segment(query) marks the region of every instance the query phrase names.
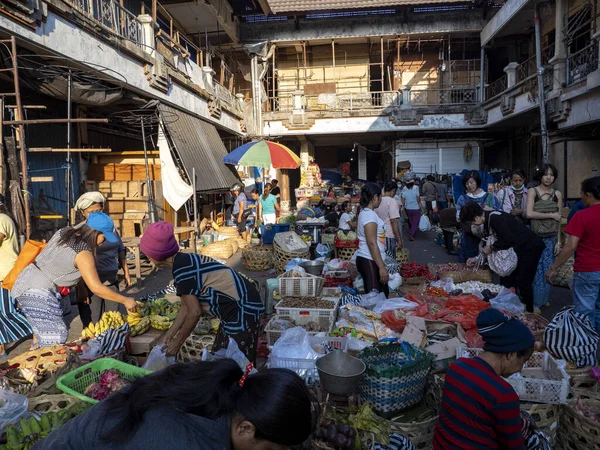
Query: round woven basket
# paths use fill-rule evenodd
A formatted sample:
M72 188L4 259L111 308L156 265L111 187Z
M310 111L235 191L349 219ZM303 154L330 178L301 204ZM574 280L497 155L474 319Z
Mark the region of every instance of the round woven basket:
M233 253L233 249L231 243L227 241L219 241L208 245L201 248L200 254L206 256L213 258L222 259L227 259L231 257Z
M231 245L233 254L234 254L238 251L239 247L239 244L237 240L237 237L234 237L224 240L229 244Z
M186 340L180 349L177 355L177 361L186 363L200 360L202 357L202 352L205 347L210 352L214 343L215 337L210 335L199 336L192 334Z
M410 251L406 248L402 248L396 252L396 261L400 264L405 264L410 262Z
M223 236L234 237L238 237L239 235L238 229L235 227L220 227L217 231L219 235Z
M350 261L357 250L357 248L355 247L336 247L336 255L338 259L345 261Z
M548 436L552 445L554 446L556 442L559 421L561 409L560 405L523 402L521 404L521 410L528 412L535 421L536 425Z
M308 248L306 250L293 252L287 251L282 248L276 243L273 246L273 262L276 269L279 273L283 273L288 263L293 259L297 258L310 259L310 252Z
M264 271L273 267L273 246L269 245L262 246L248 246L242 249L242 262L245 269L252 271Z
M524 315L529 318L533 318L534 319L539 323L543 324L544 325L544 329L540 331L534 332L533 334L537 342L538 341L543 342L544 338L545 326L546 328L549 323L549 321L541 315L532 313L527 313L527 311Z
M585 417L576 410L574 401L568 404L563 406L557 434L557 449L566 450L600 450L600 423L591 420ZM582 399L579 404L593 411L600 411L600 400L590 399Z
M247 241L240 237L239 236L236 240L238 244L239 249L243 249L248 246L248 241Z

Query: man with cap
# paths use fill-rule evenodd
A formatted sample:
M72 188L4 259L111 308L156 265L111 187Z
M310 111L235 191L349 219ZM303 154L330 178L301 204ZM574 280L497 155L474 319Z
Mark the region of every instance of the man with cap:
M251 361L255 361L260 318L264 312L263 303L255 285L247 278L230 268L206 256L180 252L172 225L166 222L157 222L147 228L140 241L140 249L155 265L171 268L177 295L181 297L182 306L172 326L161 338L160 342L165 344L167 356L175 355L196 326L202 312L218 318L221 322L213 347L214 351L227 346L230 337L236 341L240 349Z
M535 339L531 332L522 322L506 315L494 308L488 308L479 314L476 321L478 331L484 342L483 352L476 358L460 358L450 366L446 374L439 417L435 428L433 445L435 450L478 449L525 449L521 418L519 397L510 384L504 379L522 370L523 366L534 352Z
M93 293L106 300L124 304L128 310L136 309L136 300L121 295L111 290L101 282L96 269L94 254L97 248L105 242L116 242L117 238L114 232L114 221L104 213L96 212L90 214L85 225L79 228L67 227L59 230L50 240L44 249L36 258L34 262L23 269L14 283L11 293L21 307L37 338L40 346L46 346L65 343L69 333L62 317L62 310L59 299L69 293L69 288L74 286L82 279Z

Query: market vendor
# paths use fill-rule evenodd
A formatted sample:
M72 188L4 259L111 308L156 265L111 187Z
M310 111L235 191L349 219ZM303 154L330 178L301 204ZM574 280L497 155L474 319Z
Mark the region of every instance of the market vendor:
M533 284L540 258L544 249L544 242L517 218L511 214L499 211L485 211L478 203L469 203L462 208L460 216L462 223L471 223L471 233L479 238L487 237L492 234L496 236L496 242L483 248L483 252L488 255L494 251L514 249L518 259L516 270L506 277L501 277L501 284L508 288L516 287L522 301L526 306L528 312L533 312L534 306L534 291ZM468 265L474 265L474 257L468 260Z
M354 215L352 211L352 204L348 201L344 201L341 206L342 213L339 220L339 229L343 231L350 231L356 229L358 223L354 219Z
M230 190L231 194L235 199L232 213L233 221L243 239L247 239L248 234L246 222L251 212L248 204L248 200L245 193L243 184L239 183L235 183Z
M124 304L127 310L134 310L136 306L135 299L119 295L101 282L97 272L94 257L95 250L106 241L114 243L118 241L114 231L114 222L105 213L95 212L89 215L86 224L79 228L67 227L60 230L52 237L44 249L37 257L33 263L28 265L18 276L11 293L21 307L37 338L41 347L65 343L68 336L68 330L64 322L62 309L59 299L68 294L69 288L75 286L82 278L92 293L106 300Z
M530 330L519 320L507 316L495 308L488 308L479 314L476 321L478 331L484 342L483 351L479 357L459 359L447 369L438 420L434 432L433 446L434 450L483 449L526 449L525 440L522 434L522 423L519 397L510 384L504 379L520 371L533 353L535 340Z
M125 287L131 286L131 280L126 258L126 249L117 231L113 230L118 242L105 242L95 250L95 259L96 269L101 282L114 292L119 292L120 279L118 273L122 268ZM125 314L125 307L121 304L112 302L91 293L84 283L80 282L77 288L77 294L80 301L78 307L83 327L87 327L90 322L98 322L105 311L118 311ZM92 191L81 195L75 205L75 210L80 211L86 221L91 213L103 211L106 200L100 192ZM83 226L83 222L75 228Z
M312 430L312 411L309 391L299 376L287 369L268 369L249 374L250 368L241 369L237 362L231 359L172 365L161 371L136 379L132 384L69 421L32 447L37 450L77 450L81 449L146 450L181 449L220 450L283 450L302 443L308 438Z
M247 279L234 270L208 257L190 253L180 253L178 244L175 239L172 225L166 222L158 222L149 226L140 240L140 249L148 258L158 266L168 267L172 269L177 295L181 297L182 306L174 323L160 341L165 343L168 355L175 355L196 326L202 312L209 314L222 320L213 347L215 351L228 345L229 336L236 341L240 349L251 362L255 360L260 318L264 312L264 307L259 293L254 285Z

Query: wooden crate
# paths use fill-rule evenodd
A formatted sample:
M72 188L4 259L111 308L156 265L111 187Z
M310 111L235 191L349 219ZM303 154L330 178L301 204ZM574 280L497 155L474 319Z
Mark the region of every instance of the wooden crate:
M98 189L108 200L115 199L139 199L147 197L147 189L145 181L99 181Z
M146 172L145 165L139 164L125 164L110 163L106 164L90 164L88 168L88 178L91 179L109 181L144 181L146 178ZM153 180L161 180L161 172L160 165L150 164L149 166L150 178Z
M147 332L139 336L129 337L127 343L127 353L134 355L138 355L148 353L154 347L155 343L160 337L162 335L163 331L156 330L151 327Z

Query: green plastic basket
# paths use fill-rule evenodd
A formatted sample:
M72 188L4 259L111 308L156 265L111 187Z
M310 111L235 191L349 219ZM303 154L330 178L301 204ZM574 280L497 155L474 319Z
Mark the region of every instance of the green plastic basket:
M111 369L115 369L119 371L124 379L132 381L141 376L144 376L152 372L111 358L102 358L84 365L77 369L67 373L58 378L56 385L60 390L67 394L89 403L94 404L98 403L98 400L93 399L85 395L86 391L91 384L99 382L101 374L106 370Z

